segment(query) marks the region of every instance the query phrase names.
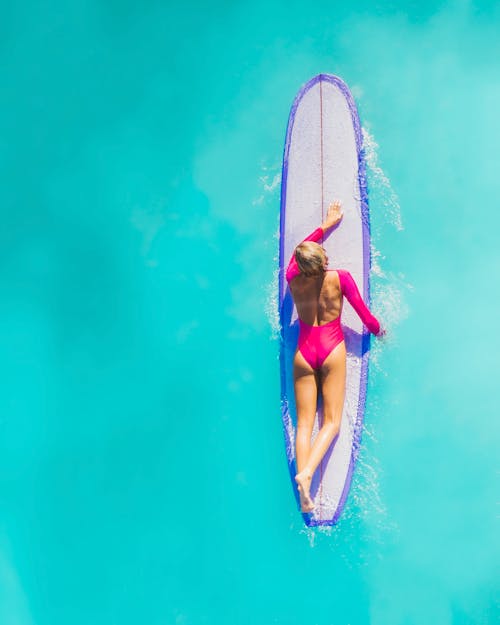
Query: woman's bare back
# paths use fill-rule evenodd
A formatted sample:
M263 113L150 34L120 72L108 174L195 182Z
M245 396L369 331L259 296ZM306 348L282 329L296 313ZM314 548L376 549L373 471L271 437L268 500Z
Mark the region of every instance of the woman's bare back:
M339 317L342 311L343 297L338 273L334 270L327 270L323 275L319 276L311 277L300 275L294 278L290 284L290 288L297 310L299 318L305 323L313 326L325 324Z

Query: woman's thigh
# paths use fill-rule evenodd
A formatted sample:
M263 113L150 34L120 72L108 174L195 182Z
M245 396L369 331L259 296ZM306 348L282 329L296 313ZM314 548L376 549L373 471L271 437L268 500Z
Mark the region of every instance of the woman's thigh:
M317 407L318 387L318 381L317 374L305 359L299 350L297 350L294 359L293 374L294 372L294 385L297 415L298 421L302 423L308 423L312 426L314 422Z
M345 342L341 341L332 351L325 360L321 368L321 375L322 379L321 383L324 407L324 413L325 421L331 421L340 426L345 396L346 370L346 351Z

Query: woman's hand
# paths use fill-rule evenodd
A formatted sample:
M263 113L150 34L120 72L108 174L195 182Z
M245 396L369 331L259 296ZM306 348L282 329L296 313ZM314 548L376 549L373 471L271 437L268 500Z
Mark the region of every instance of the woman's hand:
M332 227L338 223L342 219L343 215L342 206L340 200L336 200L329 206L326 218L323 223L321 227L325 230Z

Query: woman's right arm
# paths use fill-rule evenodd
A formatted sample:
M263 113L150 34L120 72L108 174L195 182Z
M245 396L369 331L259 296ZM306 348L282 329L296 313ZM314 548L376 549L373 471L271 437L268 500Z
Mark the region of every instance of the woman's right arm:
M364 324L369 330L369 331L377 336L382 336L385 334L385 330L381 328L379 321L376 318L370 311L364 302L356 284L350 272L346 270L337 270L339 276L342 293L344 294L355 310Z

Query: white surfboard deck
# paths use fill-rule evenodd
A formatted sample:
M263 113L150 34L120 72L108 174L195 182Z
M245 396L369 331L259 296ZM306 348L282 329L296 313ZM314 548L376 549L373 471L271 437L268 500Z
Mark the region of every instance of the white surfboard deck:
M293 488L299 510L299 496L294 478L296 473L295 450L296 413L293 380L293 359L297 344L298 330L297 313L283 274L296 245L322 223L330 203L335 199L342 200L344 216L339 225L325 237L323 245L327 252L331 269L346 269L351 272L365 302L369 307L370 233L364 158L361 129L355 103L345 83L337 77L329 74L319 74L304 85L295 98L289 117L283 160L281 196L279 300L281 328L281 400L287 459ZM315 503L315 511L302 515L307 526L335 525L345 505L360 444L366 397L370 335L345 297L341 319L347 350L347 370L345 400L339 435L334 440L313 477L311 495ZM313 429L313 443L322 422L322 403L320 399Z

